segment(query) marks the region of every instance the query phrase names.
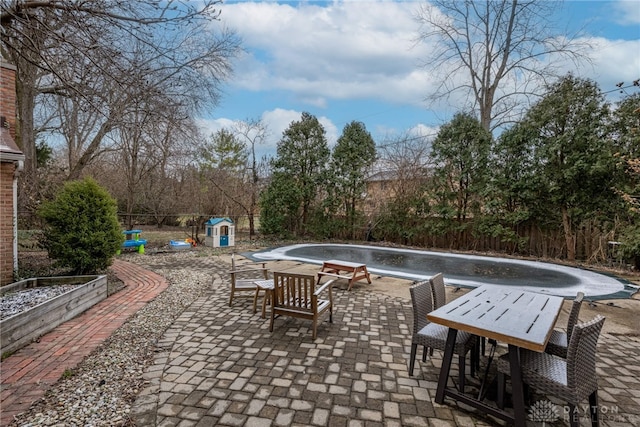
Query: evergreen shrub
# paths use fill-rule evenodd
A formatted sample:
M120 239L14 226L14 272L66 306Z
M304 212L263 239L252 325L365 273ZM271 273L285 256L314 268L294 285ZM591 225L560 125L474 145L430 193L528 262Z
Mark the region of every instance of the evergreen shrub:
M38 211L39 215L45 222L41 243L48 252L49 257L55 260L57 265L70 268L73 274L96 274L111 265L114 256L120 248L124 240L117 217L117 202L90 177L83 180L68 182L52 201L44 203Z
M620 238L621 243L620 248L620 254L623 258L631 261L636 270L640 270L640 224L633 224L626 227L622 232Z

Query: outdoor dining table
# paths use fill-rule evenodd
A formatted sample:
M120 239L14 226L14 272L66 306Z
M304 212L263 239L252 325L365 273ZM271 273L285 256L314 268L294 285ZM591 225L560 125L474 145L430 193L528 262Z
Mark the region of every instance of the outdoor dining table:
M436 393L436 403L443 404L446 395L505 421L514 423L517 427L526 425L526 417L520 359L520 348L541 352L544 351L560 311L563 301L562 297L526 291L514 287L494 285L483 285L428 314L427 318L432 322L447 326L449 330ZM476 335L508 344L512 387L513 415L454 388L448 388L447 384L458 330L466 331Z

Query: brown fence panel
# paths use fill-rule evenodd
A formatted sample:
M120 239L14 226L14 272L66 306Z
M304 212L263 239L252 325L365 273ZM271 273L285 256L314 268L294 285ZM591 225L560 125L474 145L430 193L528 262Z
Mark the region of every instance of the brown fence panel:
M404 236L379 236L390 242L421 247L449 250L488 252L502 253L546 259L559 259L566 258L566 244L562 229L543 229L533 222L519 224L515 231L520 238L527 239L524 247L518 250L515 243L503 241L498 237L488 235L474 236L469 227L461 232L451 232L435 235L426 233L408 238ZM601 262L606 261L608 256L607 243L611 238L611 233L602 231L602 224L594 222L585 222L576 233L576 259L590 262Z

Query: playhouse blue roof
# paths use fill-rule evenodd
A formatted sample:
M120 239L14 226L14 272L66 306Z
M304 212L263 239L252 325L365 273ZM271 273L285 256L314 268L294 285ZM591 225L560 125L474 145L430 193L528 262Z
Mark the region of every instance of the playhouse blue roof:
M216 225L223 222L227 222L233 224L233 221L229 218L210 218L206 223L206 225Z

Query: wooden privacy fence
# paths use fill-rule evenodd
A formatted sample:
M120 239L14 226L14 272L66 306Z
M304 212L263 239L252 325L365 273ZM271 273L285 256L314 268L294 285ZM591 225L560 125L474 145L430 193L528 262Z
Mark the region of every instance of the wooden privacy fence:
M474 232L468 227L461 231L449 231L442 234L424 233L415 233L411 235L394 235L386 234L382 235L374 229L373 233L376 239L406 245L453 250L503 253L540 258L554 258L559 259L566 258L566 243L562 229L544 229L532 223L524 223L516 227L515 232L522 244L506 241L499 237ZM609 242L615 239L612 231L603 232L601 224L589 222L582 225L575 234L576 244L576 259L592 263L610 262L615 255ZM367 232L363 230L358 237L364 240Z
M417 217L413 222L403 223L401 229L409 232L385 232L374 225L360 225L352 236L350 229L345 228L342 232L338 231L330 237L335 239L372 241L383 241L426 248L467 251L493 252L540 258L559 259L566 258L566 242L561 228L544 228L533 222L527 222L520 224L513 230L521 244L487 234L481 234L472 231L472 220L468 220L462 231L451 231L440 233L422 231L427 220ZM614 252L616 248L608 243L615 240L614 231L607 231L613 227L594 221L587 221L575 230L576 248L576 260L592 263L600 263L616 261ZM193 215L169 216L168 224L180 223L186 219L209 218L211 215ZM234 216L237 233L248 232L248 219L244 216ZM146 224L155 222L151 215L133 215L136 223ZM256 216L256 228L259 233L259 216ZM448 228L447 223L443 228ZM369 221L361 218L361 221Z

